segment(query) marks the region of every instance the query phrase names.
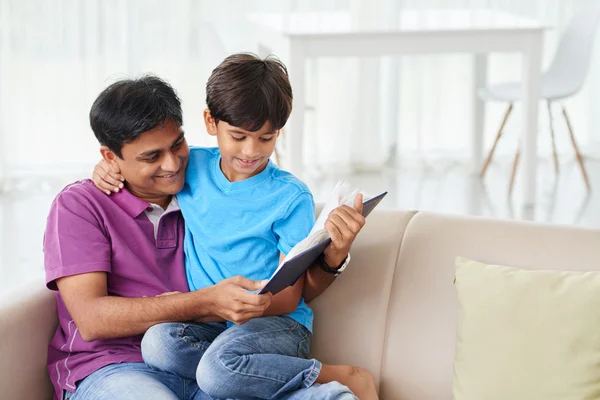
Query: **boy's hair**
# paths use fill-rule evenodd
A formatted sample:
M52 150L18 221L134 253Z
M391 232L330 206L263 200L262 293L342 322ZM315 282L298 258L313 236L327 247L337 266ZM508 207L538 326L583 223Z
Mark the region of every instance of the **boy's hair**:
M263 60L253 54L247 53L242 53L229 56L217 67L213 71L206 85L206 103L211 115L217 123L221 120L233 126L253 132L259 130L268 120L271 124L272 129L277 130L284 126L292 110L292 89L289 81L287 69L283 63L274 56L270 56Z
M126 79L115 82L105 89L97 98L91 107L90 116L90 124L93 131L100 144L106 146L122 159L122 145L135 141L142 133L157 127L163 127L169 120L181 126L183 124L181 102L173 88L166 82L155 76L147 75L137 79Z

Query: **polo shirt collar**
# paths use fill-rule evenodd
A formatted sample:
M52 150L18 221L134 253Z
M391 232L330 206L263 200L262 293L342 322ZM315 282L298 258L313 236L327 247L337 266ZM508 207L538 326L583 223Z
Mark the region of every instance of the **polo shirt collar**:
M131 218L135 218L147 209L150 205L150 203L143 200L132 194L125 188L116 193L111 194L111 197L115 203L125 211Z

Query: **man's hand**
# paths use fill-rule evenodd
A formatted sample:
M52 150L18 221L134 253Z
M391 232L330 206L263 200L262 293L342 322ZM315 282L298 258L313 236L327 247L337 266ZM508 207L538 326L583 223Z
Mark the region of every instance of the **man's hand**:
M242 324L253 318L261 317L267 309L271 303L272 296L270 293L262 294L248 292L261 289L267 282L261 281L253 281L240 276L230 278L226 279L211 287L210 293L211 301L213 308L212 313L226 320L238 324Z
M363 204L363 198L362 194L358 194L355 198L353 208L345 205L335 208L329 215L325 223L325 227L331 236L332 242L324 251L325 262L331 267L335 268L341 264L347 256L351 246L357 235L365 224L365 219L362 215Z
M107 161L103 159L95 166L92 176L92 179L96 187L109 196L112 192L119 192L124 186L124 178L120 175L120 171L114 171Z

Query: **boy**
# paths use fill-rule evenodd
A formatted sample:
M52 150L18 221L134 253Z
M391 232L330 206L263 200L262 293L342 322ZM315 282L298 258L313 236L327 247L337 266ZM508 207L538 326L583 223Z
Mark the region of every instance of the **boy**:
M292 175L279 169L269 161L281 128L285 125L292 108L292 92L285 66L275 59L262 60L250 54L237 54L227 58L213 72L207 84L207 108L204 118L208 133L217 137L219 149L191 149L185 184L177 198L186 222L186 270L190 291L211 286L231 276L239 275L258 280L267 279L294 245L307 236L315 220L313 198L306 185ZM346 385L361 399L377 398L371 376L364 370L348 366L325 365L316 360L307 360L312 330L312 311L301 297L305 276L294 285L275 296L263 317L253 319L239 326L230 323L194 324L160 324L149 329L142 342L142 354L146 363L155 368L173 372L183 376L195 376L200 388L213 398L277 398L298 389L311 387L315 383L338 381ZM353 227L355 236L365 219L352 219L349 215L346 219ZM324 270L331 270L347 262L343 260L330 267L324 258ZM348 236L353 233L337 231L333 235Z

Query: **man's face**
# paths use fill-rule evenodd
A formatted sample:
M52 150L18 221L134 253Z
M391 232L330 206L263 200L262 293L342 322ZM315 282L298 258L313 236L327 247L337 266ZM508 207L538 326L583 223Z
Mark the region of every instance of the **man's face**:
M279 134L279 130L273 130L268 120L257 132L251 132L231 125L223 121L215 122L207 109L205 112L205 121L208 133L214 136L216 136L221 154L221 169L228 180L232 182L244 180L256 175L264 170L275 148L277 138Z
M163 127L157 127L143 133L134 141L122 147L122 159L109 151L102 150L103 155L111 164L116 163L127 183L128 190L133 194L147 201L157 203L163 198L178 193L184 185L185 173L189 157L189 149L181 126L169 120Z

